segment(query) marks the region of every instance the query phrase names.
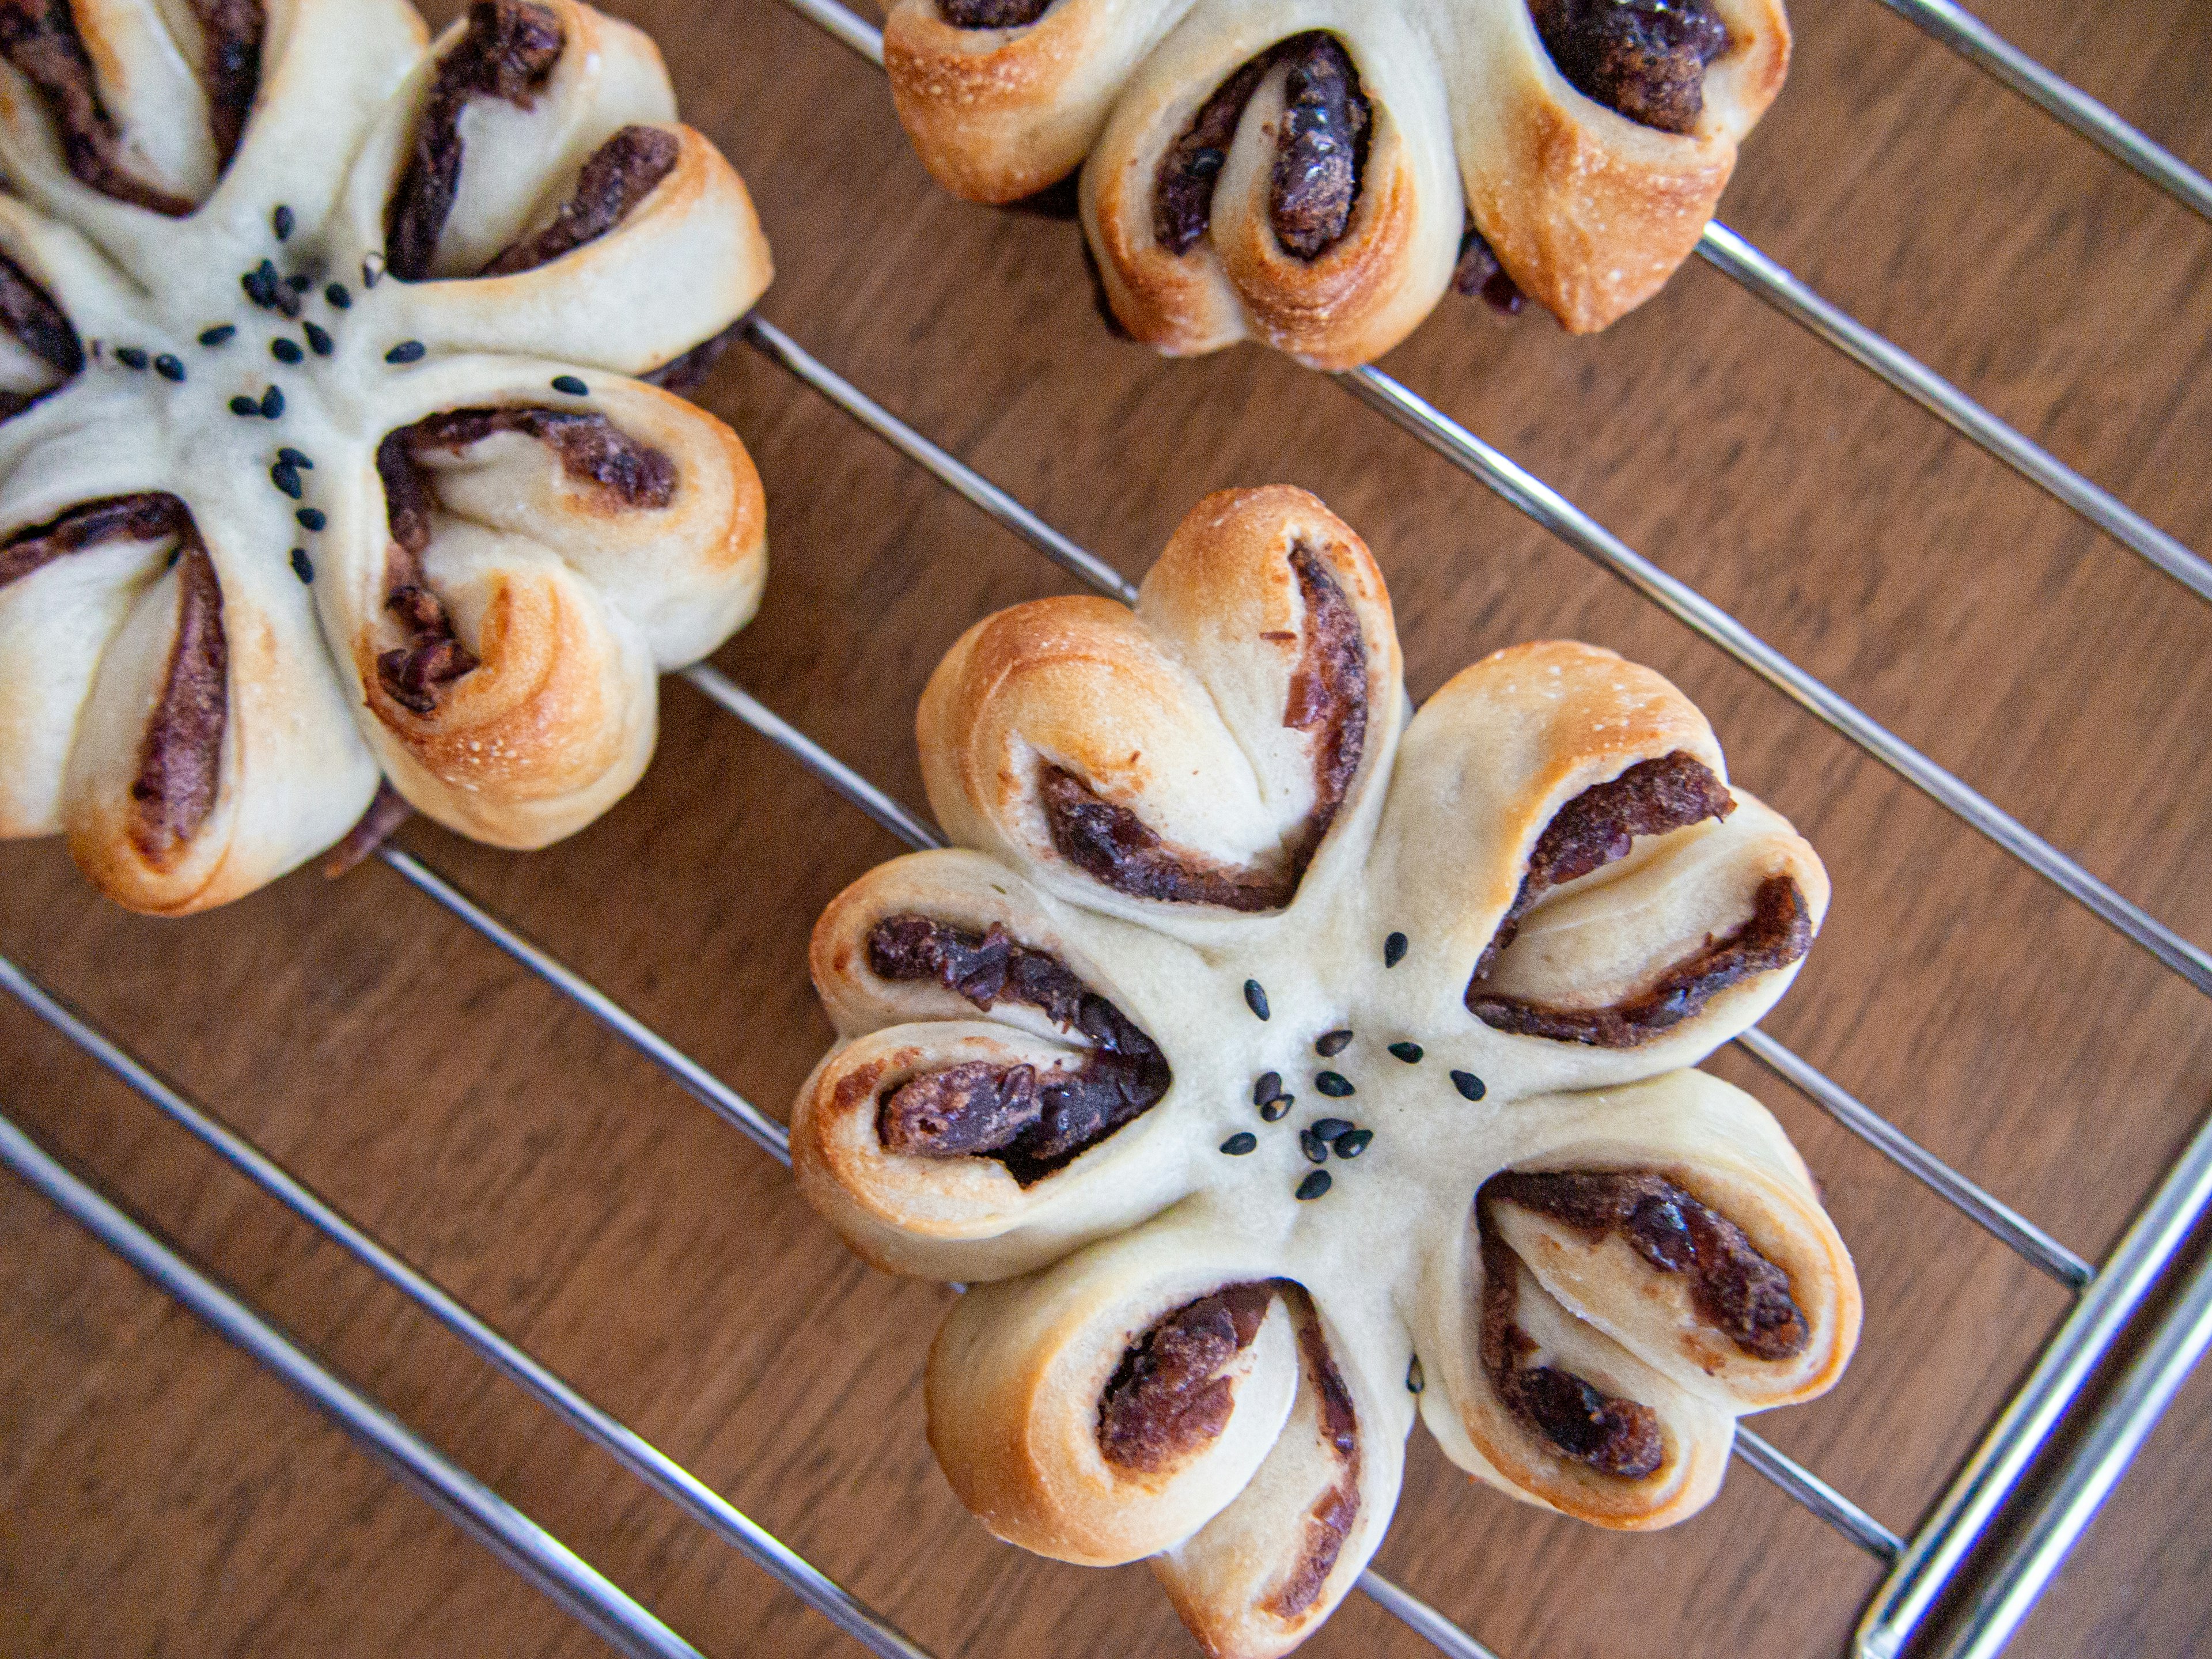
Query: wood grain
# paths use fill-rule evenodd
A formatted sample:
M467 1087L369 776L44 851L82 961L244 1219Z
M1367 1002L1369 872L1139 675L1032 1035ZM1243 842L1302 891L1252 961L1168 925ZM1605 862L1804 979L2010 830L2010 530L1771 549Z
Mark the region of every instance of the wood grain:
M763 311L843 373L1134 576L1201 491L1277 479L1315 488L1370 539L1392 584L1416 696L1497 645L1561 633L1607 643L1673 676L1714 718L1738 776L1797 820L1836 878L1828 930L1771 1030L2081 1251L2100 1255L2212 1100L2212 1010L2136 949L1623 587L1318 378L1255 349L1175 365L1107 338L1093 318L1072 227L966 207L936 193L902 143L879 76L770 0L622 0L662 40L685 109L750 180L781 271ZM942 1654L1191 1652L1148 1575L1043 1564L992 1541L954 1504L923 1445L917 1373L946 1294L861 1268L793 1196L783 1171L577 1012L375 865L333 884L310 874L184 924L128 918L94 897L53 842L0 848L0 943L340 1206ZM1595 340L1450 305L1387 366L2191 939L2212 941L2212 610L1695 261L1659 299ZM584 1655L597 1646L295 1401L13 1182L0 1182L0 1652ZM1747 149L1723 217L1809 280L2195 547L2212 545L2212 231L1867 0L1800 0L1792 82ZM712 1654L855 1650L9 1005L0 1006L0 1103ZM404 841L778 1115L829 1036L803 975L807 928L832 894L896 847L789 761L672 683L657 763L631 799L574 841L532 858L493 854L416 825ZM940 651L983 611L1066 586L1040 559L756 356L735 352L701 394L750 445L768 485L774 565L763 615L717 661L836 752L918 805L910 710ZM1633 1653L1834 1655L1877 1577L1874 1565L1742 1468L1708 1512L1668 1534L1619 1538L1539 1515L1469 1484L1419 1435L1382 1568L1511 1659ZM1772 1102L1817 1170L1865 1280L1865 1345L1832 1396L1758 1425L1899 1529L1912 1525L2066 1306L2062 1292L1734 1054L1714 1066ZM2197 1381L2033 1625L2021 1651L2082 1656L2212 1650L2211 1394ZM1984 0L1983 15L2201 167L2212 167L2212 5ZM1427 1650L1356 1598L1306 1650L1317 1657Z

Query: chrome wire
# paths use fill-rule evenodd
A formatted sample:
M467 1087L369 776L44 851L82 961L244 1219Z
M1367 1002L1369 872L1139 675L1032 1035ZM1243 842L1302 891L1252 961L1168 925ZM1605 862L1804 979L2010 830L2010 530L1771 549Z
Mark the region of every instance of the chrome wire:
M1736 1456L1856 1544L1886 1564L1894 1564L1905 1546L1902 1539L1850 1499L1739 1423L1736 1428L1733 1449Z
M2212 599L2212 563L2078 473L1899 347L1823 296L1778 262L1719 222L1708 222L1698 246L1701 256L1763 301L1873 374L2101 529L2201 599Z
M1882 3L2044 110L2079 135L2202 216L2212 221L2212 182L2113 112L2003 39L1982 21L1951 0L1881 0Z
M1649 562L1567 499L1383 372L1370 366L1336 376L1347 389L1556 535L1596 562L2041 874L2207 995L2212 995L2212 956L2171 929L1753 634L1729 613ZM882 66L882 35L832 0L786 0L854 51ZM845 21L833 27L828 20L839 12Z
M0 1114L0 1161L106 1247L315 1407L406 1485L568 1614L629 1659L702 1659L696 1650L517 1507L444 1457L382 1408L331 1371L232 1290L202 1271L45 1150L9 1118Z
M30 974L0 957L0 986L238 1172L416 1304L435 1322L645 1482L753 1561L787 1589L882 1659L931 1659L920 1646L658 1448L592 1401L426 1276L345 1217L247 1139L225 1126L173 1087Z

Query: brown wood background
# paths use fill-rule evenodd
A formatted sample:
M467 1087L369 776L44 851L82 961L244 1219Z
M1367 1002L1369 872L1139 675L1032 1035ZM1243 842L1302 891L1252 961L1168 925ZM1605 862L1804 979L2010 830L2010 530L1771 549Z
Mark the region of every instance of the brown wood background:
M1314 487L1370 538L1393 585L1417 696L1482 651L1541 634L1591 638L1662 668L1711 712L1741 779L1796 818L1826 857L1837 896L1825 938L1769 1029L2078 1249L2100 1255L2212 1099L2212 1014L2177 978L1638 598L1322 380L1256 349L1174 365L1106 338L1094 320L1071 227L966 207L936 192L902 143L879 76L772 0L621 0L664 44L684 106L750 181L781 268L763 313L1133 576L1203 490L1278 479ZM943 1655L1190 1652L1148 1574L1044 1564L993 1541L955 1505L922 1443L917 1370L946 1293L864 1270L795 1198L782 1171L627 1049L379 866L331 885L307 872L219 914L167 925L124 916L89 893L54 842L0 848L0 943L363 1224ZM2212 941L2212 611L1694 260L1661 297L1599 339L1449 304L1388 366L2192 939ZM586 1654L595 1644L286 1392L12 1180L0 1180L0 1650L10 1654ZM1748 147L1723 216L1765 249L2197 548L2212 546L2212 231L1867 0L1800 0L1791 85ZM0 999L0 1103L714 1655L857 1651L205 1155L14 1005ZM498 855L417 824L404 842L779 1115L829 1035L803 975L806 931L827 899L895 845L767 744L672 683L658 762L635 794L584 835L537 857ZM1066 586L1042 560L757 356L737 350L701 394L751 446L769 486L774 564L763 613L717 660L747 687L911 803L921 801L909 711L941 649L978 614ZM1535 1513L1468 1482L1417 1433L1402 1506L1377 1564L1512 1659L1637 1653L1835 1655L1878 1576L1870 1561L1741 1468L1709 1511L1669 1534L1618 1538ZM1863 1271L1869 1316L1858 1361L1831 1397L1757 1425L1901 1530L1914 1523L2064 1307L2062 1292L1733 1053L1714 1064L1772 1103L1814 1163ZM2021 1641L2020 1651L2077 1656L2212 1651L2212 1382L2197 1378ZM2194 162L2212 168L2212 4L1984 0L1983 15ZM1427 1650L1358 1597L1310 1647L1316 1656Z

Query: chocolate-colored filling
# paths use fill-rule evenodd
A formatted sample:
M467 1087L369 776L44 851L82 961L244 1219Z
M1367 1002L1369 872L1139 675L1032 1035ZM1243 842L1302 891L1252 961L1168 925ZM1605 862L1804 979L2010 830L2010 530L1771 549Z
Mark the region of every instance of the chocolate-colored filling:
M1788 1274L1757 1250L1741 1228L1662 1176L1650 1171L1507 1172L1486 1182L1486 1193L1553 1218L1594 1240L1618 1232L1644 1260L1663 1273L1690 1274L1692 1301L1701 1316L1748 1355L1771 1361L1801 1353L1810 1340L1809 1326L1792 1297Z
M1692 131L1702 112L1705 69L1732 44L1728 29L1705 0L1529 0L1530 14L1549 54L1565 78L1585 95L1641 125L1680 135Z
M70 0L0 0L0 53L33 84L58 131L67 167L78 181L112 198L173 218L190 215L195 204L137 178L123 164L124 137L100 94L90 57L76 25Z
M940 10L946 21L957 27L971 29L1004 28L1026 26L1036 21L1049 7L1053 0L939 0Z
M1500 1401L1520 1421L1565 1455L1602 1474L1626 1480L1640 1480L1655 1474L1664 1462L1664 1449L1656 1414L1647 1406L1606 1395L1585 1380L1559 1367L1524 1364L1538 1346L1517 1327L1519 1259L1484 1224L1481 1243L1484 1278L1480 1340L1482 1362Z
M476 96L494 97L526 110L550 76L566 44L556 15L548 8L523 0L474 0L461 38L441 61L415 127L410 158L388 202L386 216L386 256L387 274L410 282L429 276L438 240L452 209L464 158L459 121L465 105Z
M1161 1319L1129 1346L1100 1398L1097 1437L1103 1457L1118 1467L1148 1473L1166 1469L1217 1437L1228 1423L1234 1406L1232 1385L1217 1374L1253 1341L1277 1292L1270 1283L1249 1283L1229 1286L1184 1305Z
M605 493L624 507L658 510L668 506L677 484L675 465L665 453L626 435L598 413L523 407L463 409L434 415L386 434L377 449L376 466L386 494L391 543L387 554L386 610L401 623L407 643L379 655L379 680L393 700L419 715L433 712L441 689L478 666L477 659L455 637L444 603L427 584L421 560L429 544L434 499L419 457L433 449L459 452L496 432L519 432L551 447L570 477Z
M1562 806L1540 837L1516 896L1477 964L1465 994L1466 1006L1488 1025L1509 1032L1614 1048L1631 1047L1697 1014L1712 996L1746 978L1796 961L1809 946L1813 929L1802 894L1789 877L1771 877L1759 888L1751 921L1668 969L1650 988L1613 1007L1592 1010L1558 1008L1486 992L1482 988L1501 953L1511 944L1526 914L1543 894L1626 855L1637 836L1665 833L1708 819L1723 819L1735 809L1732 796L1709 768L1683 751L1631 766L1616 778L1585 791Z
M0 547L0 589L68 554L118 540L153 541L181 532L191 522L180 500L167 494L147 493L103 500L76 507L49 523L21 530Z
M1359 191L1371 125L1371 110L1349 55L1331 35L1312 31L1285 40L1242 65L1211 95L1164 155L1155 178L1154 239L1176 256L1185 253L1207 234L1216 185L1246 106L1270 69L1287 60L1286 103L1271 182L1270 222L1285 249L1303 258L1316 258L1343 236Z
M1111 887L1133 896L1216 905L1248 913L1286 906L1335 816L1364 752L1368 691L1364 646L1357 613L1322 559L1301 542L1288 556L1304 602L1306 617L1302 655L1290 678L1284 726L1313 733L1316 802L1304 823L1278 859L1265 866L1234 867L1169 843L1128 808L1105 802L1074 774L1046 762L1040 766L1039 791L1055 848L1061 856Z
M227 641L222 623L222 596L209 556L181 503L176 503L182 546L176 568L180 595L178 629L164 680L143 738L137 774L130 789L134 804L131 839L150 864L165 868L203 824L215 805L220 779L221 747L227 714Z
M1305 44L1291 56L1285 88L1285 108L1271 183L1270 218L1278 238L1287 251L1308 261L1317 258L1344 236L1363 177L1372 115L1351 58L1333 36L1316 34L1300 38Z
M1504 269L1492 249L1470 219L1465 228L1452 280L1453 289L1462 295L1480 295L1492 307L1509 314L1517 313L1526 298Z
M0 325L24 348L52 366L63 381L76 375L83 367L84 351L74 327L55 301L11 259L0 253ZM44 392L27 396L21 394L0 394L0 419L19 412Z
M1152 1108L1167 1094L1173 1078L1160 1049L1109 1000L1091 991L1057 957L1017 944L998 924L979 935L908 912L878 921L868 936L869 966L878 977L895 981L933 981L986 1010L1004 1000L1037 1007L1057 1024L1080 1031L1091 1043L1077 1068L1039 1073L1030 1065L1001 1068L979 1061L914 1078L878 1103L878 1139L891 1152L920 1157L987 1156L999 1162L1024 1187L1043 1179Z
M373 854L411 815L414 809L387 780L380 780L376 793L362 816L325 858L320 869L325 878L334 879L349 872Z
M1318 1596L1340 1553L1358 1511L1359 1455L1356 1412L1350 1395L1334 1365L1316 1319L1309 1314L1299 1322L1298 1334L1308 1376L1317 1390L1321 1428L1341 1468L1341 1478L1318 1498L1306 1516L1304 1544L1297 1563L1269 1596L1266 1606L1280 1619L1294 1619L1307 1609Z
M625 125L596 149L581 168L575 188L550 225L508 246L483 267L481 276L506 276L539 267L607 233L629 214L675 167L681 147L676 137L651 126Z
M704 381L728 347L747 325L743 318L683 353L638 375L639 379L680 395L687 395Z
M1804 896L1792 878L1768 877L1755 891L1753 915L1745 924L1668 969L1649 989L1610 1007L1589 1010L1553 1006L1470 989L1467 1006L1485 1024L1505 1032L1608 1048L1632 1048L1697 1015L1714 995L1747 979L1786 966L1803 957L1813 939L1813 925Z
M201 74L209 105L210 132L222 166L227 166L234 155L258 92L265 17L260 0L188 0L201 27L204 42Z

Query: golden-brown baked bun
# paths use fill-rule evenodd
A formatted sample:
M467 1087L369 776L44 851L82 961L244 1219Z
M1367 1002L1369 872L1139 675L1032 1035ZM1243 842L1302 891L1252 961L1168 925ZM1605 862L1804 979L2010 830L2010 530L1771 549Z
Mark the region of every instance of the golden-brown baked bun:
M1470 290L1497 268L1574 332L1598 330L1649 298L1692 250L1731 173L1737 147L1782 86L1790 40L1780 0L895 0L884 29L885 59L897 110L924 162L945 186L969 199L1006 204L1043 191L1081 168L1081 213L1107 301L1131 335L1171 354L1210 350L1250 337L1330 369L1370 362L1405 337L1457 279Z
M50 3L0 43L0 836L67 834L78 863L113 898L143 911L184 914L242 896L340 841L386 780L411 806L482 841L538 847L587 823L637 781L653 745L657 674L707 654L752 615L764 573L763 499L750 458L722 423L655 385L749 308L771 276L767 247L743 184L707 140L678 124L666 72L649 38L573 0L481 0L427 50L422 21L399 0L269 0L258 9Z
M967 1282L927 1364L929 1437L954 1491L1000 1537L1074 1563L1149 1559L1200 1644L1218 1656L1273 1656L1297 1644L1355 1583L1388 1523L1415 1413L1474 1476L1525 1500L1622 1529L1667 1525L1712 1497L1741 1414L1812 1397L1835 1381L1856 1343L1861 1308L1851 1263L1797 1154L1755 1099L1690 1066L1765 1013L1796 973L1829 898L1820 861L1783 818L1733 786L1705 718L1662 678L1594 647L1549 641L1497 652L1408 711L1386 587L1360 538L1310 495L1281 488L1224 492L1199 504L1145 580L1133 611L1091 599L1045 599L986 618L951 649L926 690L916 725L930 802L956 846L886 863L836 899L814 931L811 970L839 1036L795 1103L791 1147L802 1191L855 1249L891 1271Z

